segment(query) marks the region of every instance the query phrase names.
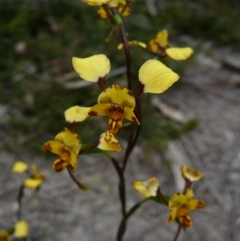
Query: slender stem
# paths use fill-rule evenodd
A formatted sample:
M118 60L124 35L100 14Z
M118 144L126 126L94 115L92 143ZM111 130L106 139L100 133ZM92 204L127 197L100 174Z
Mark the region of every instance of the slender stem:
M127 148L125 154L123 161L123 168L122 166L123 172L125 171L128 160L129 157L136 144L140 133L141 127L141 125L135 126L137 125L132 125L132 130L129 136ZM142 122L141 113L141 108L140 99L137 99L136 102L136 115L140 123Z
M178 238L181 230L182 229L182 225L180 223L177 230L177 231L173 240L171 241L177 241Z
M131 65L131 59L130 50L128 42L127 35L123 22L122 21L118 24L121 35L122 41L124 48L125 58L127 71L126 72L127 79L128 85L128 89L131 90L132 90L132 82ZM114 8L111 8L111 11L113 15L113 18L116 17L120 18L120 16L118 12L118 9Z
M148 201L149 200L145 199L137 203L126 213L125 217L122 218L124 219L122 219L118 229L117 238L118 241L121 241L125 232L126 223L128 219L133 214L134 214L135 211L144 203Z
M97 139L97 140L80 149L79 153L78 154L78 155L82 155L87 153L91 150L95 148L99 145L99 139Z
M112 158L111 159L112 163L115 169L116 170L119 177L119 193L121 204L122 210L122 212L123 218L126 214L126 204L125 187L125 181L124 174L116 159Z
M192 184L192 182L186 179L185 180L185 185L182 193L185 194L186 194L187 190L191 188Z
M164 205L168 206L168 202L165 197L161 192L160 188L158 188L157 191L157 196L161 201Z
M138 99L143 92L144 88L144 86L140 81L139 84L137 88L134 92L134 95L135 99Z
M122 40L124 47L125 56L126 62L126 66L127 70L126 72L128 85L128 89L131 90L132 90L132 82L131 65L131 59L129 46L127 36L124 25L123 24L123 23L119 25L120 33L121 31Z
M22 202L22 199L24 195L24 185L21 185L18 192L17 199L18 205L17 216L17 220L21 220L21 212L22 204L21 206Z
M98 82L97 82L101 91L103 91L107 88L106 84L105 77L101 78L101 76L98 80Z
M91 190L90 189L82 184L77 180L73 174L70 166L68 164L67 168L69 175L76 185L82 190L87 192Z

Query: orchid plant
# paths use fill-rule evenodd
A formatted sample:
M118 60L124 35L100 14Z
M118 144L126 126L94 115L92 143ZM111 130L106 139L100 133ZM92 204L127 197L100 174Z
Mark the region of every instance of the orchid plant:
M162 62L167 58L171 58L174 60L184 60L190 57L193 51L190 47L181 48L172 46L168 41L168 30L163 30L158 33L155 38L151 40L146 44L136 40L128 41L128 35L125 29L123 18L131 14L130 6L134 0L82 0L82 2L90 6L100 6L97 15L105 21L111 24L114 32L119 31L122 42L116 49L123 50L125 55L126 75L126 86L115 84L108 86L106 80L111 68L110 61L107 56L101 53L86 57L82 56L76 56L72 58L72 64L74 69L81 79L95 83L100 87L99 95L96 99L96 103L92 106L70 106L64 113L65 119L68 125L56 135L54 139L46 141L43 145L43 150L58 155L57 159L53 162L52 167L55 172L60 172L66 169L74 183L83 191L90 191L90 188L78 181L74 174L78 169L78 162L82 154L98 153L103 155L110 160L116 171L119 181L118 191L122 212L122 219L116 231L116 240L122 241L127 228L127 221L134 213L139 208L145 203L149 201L153 201L165 207L169 210L169 217L165 219L169 225L173 222L178 222L178 229L173 239L176 241L182 228L186 229L194 225L189 212L206 207L205 204L201 199L195 199L192 184L203 177L203 173L186 166L182 166L181 170L182 176L185 182L185 186L181 193L176 193L171 195L162 193L159 180L155 177L151 177L148 181L134 181L133 188L144 198L128 209L126 206L126 188L125 173L127 165L131 160L130 155L137 143L139 135L141 134L141 122L142 118L141 107L141 96L146 93L160 94L166 91L179 79L179 75L169 68ZM86 144L75 130L76 126L87 120L93 116L101 117L107 116L108 120L102 134L90 143ZM150 51L154 55L153 58L143 62L138 72L137 88L133 88L131 53L131 46L139 46ZM44 180L44 175L38 172L36 167L32 166L30 167L22 162L17 162L13 168L13 172L33 172L25 181L21 188L27 188L38 189ZM128 128L129 132L129 136L126 149L123 150L118 139L123 128ZM125 152L123 160L118 160L108 152ZM10 240L10 236L5 229L0 232L0 240ZM111 38L106 39L110 42Z

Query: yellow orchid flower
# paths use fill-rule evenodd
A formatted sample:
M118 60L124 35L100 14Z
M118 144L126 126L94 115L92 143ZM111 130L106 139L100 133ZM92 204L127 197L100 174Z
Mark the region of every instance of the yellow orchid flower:
M124 118L130 121L132 121L138 124L140 124L135 115L133 111L135 106L135 100L131 91L126 88L118 86L119 85L112 85L112 86L108 88L99 95L98 100L98 104L93 106L90 110L88 114L90 115L88 116L110 116L109 123L108 121L109 131L112 133L116 134L121 130L122 126L122 122Z
M45 179L45 175L38 171L38 169L36 165L31 165L29 168L29 165L22 161L18 161L14 163L12 170L13 172L22 173L24 172L28 174L29 178L25 179L24 184L24 186L31 189L35 189L39 187Z
M25 238L27 237L29 233L29 229L28 224L26 221L22 220L18 221L15 225L14 236L17 238Z
M105 19L109 18L109 14L111 17L112 15L111 11L109 11L109 8L113 8L118 9L119 14L123 17L128 16L131 12L130 8L127 6L125 5L127 4L125 0L83 0L84 3L91 6L100 6L104 4L106 6L100 8L97 13L100 18ZM108 9L108 13L106 13L105 9L107 7ZM128 2L130 2L129 0Z
M0 241L12 241L12 238L11 240L10 236L8 232L4 230L0 230Z
M110 131L109 131L102 133L100 137L98 146L97 147L103 150L108 151L117 152L121 152L121 147L118 141Z
M128 7L126 6L125 8L126 2L125 0L111 0L111 1L107 3L107 7L110 8L114 8L118 9L118 14L119 12L120 16L125 17L129 15L130 15L131 11L132 10ZM105 19L109 18L109 15L108 15L103 7L101 7L98 11L97 13L100 18ZM109 11L110 16L112 16L111 11Z
M61 171L69 165L71 165L74 171L76 171L77 165L77 157L82 145L80 140L77 134L72 132L66 128L63 131L56 135L55 140L51 140L44 143L43 148L44 151L48 151L53 153L59 155L59 158L53 163L52 167L56 172L60 172Z
M42 183L45 179L45 175L40 172L39 171L36 165L31 165L30 168L29 168L31 172L30 177L30 178L25 179L24 184L25 187L32 189L37 189Z
M141 195L146 198L152 196L156 196L157 194L157 190L159 187L159 180L155 177L153 177L148 180L143 182L137 181L136 180L133 184L133 188Z
M159 54L163 57L166 55L171 58L175 60L185 60L191 56L193 52L193 50L189 47L180 48L172 47L168 41L168 31L166 30L162 30L164 31L160 31L154 39L150 40L147 46L148 49L155 54Z
M184 194L178 193L173 195L170 199L168 205L170 212L170 214L168 220L168 224L169 224L176 219L184 228L188 228L188 227L192 226L193 223L191 218L188 214L188 212L196 210L196 209L205 208L205 204L202 200L198 199L193 199L194 195L193 191L189 189L187 189L186 194Z
M188 182L193 182L197 181L202 178L204 174L201 172L191 168L183 165L182 167L181 165L181 172L183 179L190 181Z

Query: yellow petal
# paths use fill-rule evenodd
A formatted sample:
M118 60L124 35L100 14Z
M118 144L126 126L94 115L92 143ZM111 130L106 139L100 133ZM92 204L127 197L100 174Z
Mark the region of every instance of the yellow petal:
M77 155L75 153L71 152L69 163L70 163L72 167L74 172L76 171L78 162L77 161Z
M72 60L73 66L75 70L80 76L82 78L87 81L96 82L98 82L99 78L103 78L109 73L110 69L110 62L108 58L104 55L102 54L98 54L100 55L94 55L90 57L86 58L79 58L73 57Z
M188 211L192 211L198 209L207 207L206 206L205 204L202 200L198 199L192 199L190 200L185 204L186 208Z
M116 7L114 8L119 7L119 5L124 5L127 3L125 1L121 0L111 0L108 4L109 7L113 8Z
M194 193L193 190L189 189L188 188L185 195L188 199L188 200L192 199L194 197Z
M110 116L111 114L111 104L96 104L98 105L94 105L93 108L92 106L89 112L89 116Z
M158 195L156 193L159 186L159 182L157 178L155 177L153 177L148 180L144 182L135 181L133 184L133 188L137 191L143 196L146 197L154 196Z
M96 5L100 5L105 4L111 1L112 0L83 0L81 1L88 5L92 6Z
M124 17L129 16L131 12L131 9L129 7L125 8L124 12L122 14L122 11L124 7L125 3L122 7L119 7L119 11L121 16Z
M64 146L68 147L71 151L75 153L75 155L79 155L78 154L81 148L81 140L80 140L78 135L77 134L72 132L66 128L65 127L64 131L63 131L56 135L55 140L59 142L64 144Z
M135 106L135 100L131 91L126 88L118 86L119 85L112 85L112 86L108 88L99 95L98 99L98 103L101 104L116 104L129 107L129 108L133 109Z
M144 86L144 90L143 90L146 94L147 92L151 93L161 93L168 89L171 85L179 79L179 76L169 68L167 67L159 61L157 60L147 60L141 67L139 71L139 80Z
M177 48L174 47L166 49L166 54L171 58L175 60L185 60L191 56L193 52L193 50L189 47L181 48Z
M24 162L22 161L18 161L16 162L15 162L12 168L12 171L15 172L20 173L24 172L28 169L28 165Z
M168 46L169 45L168 40L168 31L166 30L162 30L164 31L161 31L157 34L156 39L156 40L159 44L160 46L164 48Z
M133 41L129 41L128 43L130 47L137 46L139 46L143 48L146 48L147 45L145 43L134 40ZM119 50L123 49L123 44L119 44L117 48Z
M64 113L66 121L71 123L76 122L81 122L85 120L88 116L88 113L90 109L91 108L87 107L74 106L69 108L64 112Z
M0 230L0 241L11 241L11 239L8 232L4 230Z
M169 224L176 219L177 215L177 210L179 209L176 208L172 208L174 209L171 209L168 219L168 224Z
M42 181L43 180L37 179L35 179L29 178L24 181L24 186L31 189L36 189L41 185Z
M108 17L108 16L105 10L101 7L98 11L97 14L99 17L103 19L107 19Z
M171 197L169 200L168 206L170 210L173 210L180 207L182 205L186 203L189 199L187 196L181 193L177 193L172 196Z
M34 179L45 180L45 175L40 172L39 171L36 165L31 165L30 167L32 174L32 176Z
M27 222L23 220L18 221L15 225L15 227L14 236L17 238L24 238L28 236L29 232L29 230Z
M147 49L149 49L152 53L156 54L158 51L160 47L158 41L157 43L156 39L152 39L154 40L150 40L147 45Z
M182 166L181 169L182 176L185 180L189 180L187 181L193 182L197 181L203 177L203 173L199 171L193 169L186 166Z
M49 141L45 143L44 142L43 149L45 151L46 151L59 155L61 154L65 147L63 143L61 143L58 141Z
M102 133L99 140L99 145L97 147L101 149L106 151L121 152L121 147L118 141L113 134L108 131L103 133Z
M124 107L124 112L123 117L128 120L131 121L132 121L138 124L139 126L140 124L140 123L134 113L133 110L127 107Z

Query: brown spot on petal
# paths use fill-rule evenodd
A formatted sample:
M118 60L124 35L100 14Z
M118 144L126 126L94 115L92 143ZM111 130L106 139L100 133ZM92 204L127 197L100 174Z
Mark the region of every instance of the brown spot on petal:
M97 112L93 111L89 111L88 114L90 116L97 116L98 115Z
M133 96L132 90L131 92L129 89L128 94L131 96Z
M49 144L48 142L43 145L43 150L46 151L51 152L52 148L51 149L50 142Z
M199 200L197 204L197 208L205 208L206 206L204 202L200 200Z
M172 217L172 215L169 215L168 222L169 223L173 220Z
M54 162L52 166L53 169L57 172L59 172L63 170L66 166L66 164L65 166L66 162L62 160L61 160Z
M190 227L191 225L192 227L192 221L190 217L191 216L186 215L178 218L180 223L186 228Z

